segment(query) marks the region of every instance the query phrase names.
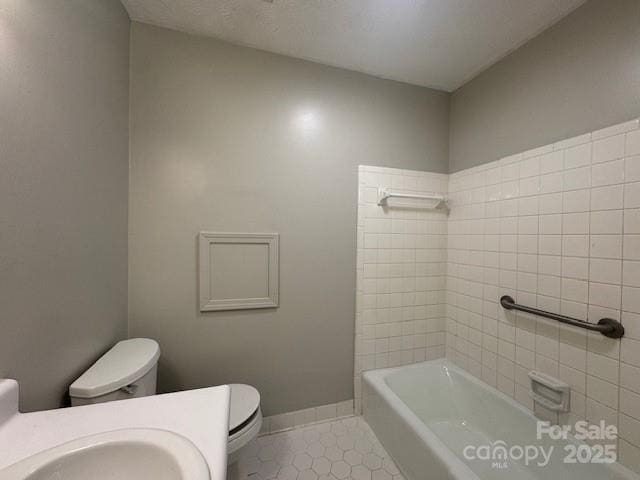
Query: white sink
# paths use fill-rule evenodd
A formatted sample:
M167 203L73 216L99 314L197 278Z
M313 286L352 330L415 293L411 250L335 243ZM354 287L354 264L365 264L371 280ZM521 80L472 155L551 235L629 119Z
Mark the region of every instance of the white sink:
M210 480L208 465L199 450L187 439L179 435L168 431L153 429L139 429L131 428L89 435L38 453L10 466L0 470L0 480L152 480Z

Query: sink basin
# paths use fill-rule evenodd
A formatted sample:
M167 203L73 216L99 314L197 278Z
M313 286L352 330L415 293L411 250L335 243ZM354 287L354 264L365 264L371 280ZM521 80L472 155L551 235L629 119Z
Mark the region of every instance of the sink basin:
M163 480L210 480L208 465L200 452L190 441L179 435L168 431L152 429L123 429L86 436L38 453L10 466L0 470L0 480L140 480L144 479Z

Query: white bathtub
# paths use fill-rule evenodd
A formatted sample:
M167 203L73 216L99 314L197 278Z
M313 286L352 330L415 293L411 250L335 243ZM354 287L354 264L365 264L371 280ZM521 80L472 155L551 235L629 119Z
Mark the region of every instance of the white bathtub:
M597 480L630 479L636 480L640 477L617 463L563 463L566 455L583 444L571 436L566 440L552 441L545 435L543 440L537 440L537 418L520 404L444 359L440 359L408 366L365 372L363 376L363 415L389 453L399 466L407 480L528 479ZM527 445L530 453L529 466L523 458L519 460L519 445L524 449ZM595 452L583 446L580 450L582 461ZM489 460L484 459L487 452L496 452ZM547 453L549 459L546 463L540 447ZM616 443L610 440L597 443ZM539 456L531 460L535 452ZM488 446L478 450L474 447Z

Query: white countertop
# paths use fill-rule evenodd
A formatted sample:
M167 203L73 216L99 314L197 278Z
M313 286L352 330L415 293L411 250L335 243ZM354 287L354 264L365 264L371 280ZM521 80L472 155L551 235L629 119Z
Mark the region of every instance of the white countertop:
M97 404L30 413L18 413L18 384L12 380L0 380L0 469L41 451L90 434L126 428L157 428L177 433L190 440L201 452L208 464L212 480L225 480L226 469L230 389L227 385Z

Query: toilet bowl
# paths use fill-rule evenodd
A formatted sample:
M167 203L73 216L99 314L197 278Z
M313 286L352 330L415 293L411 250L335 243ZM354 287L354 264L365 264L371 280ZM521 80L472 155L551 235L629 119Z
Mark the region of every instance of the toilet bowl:
M161 349L156 341L143 338L136 338L119 342L100 358L70 386L69 391L72 406L76 406L152 395L156 394L157 365ZM262 424L262 414L260 406L260 394L254 387L242 384L231 384L228 447L228 478L242 478L242 472L238 472L238 462L242 448L257 436Z

